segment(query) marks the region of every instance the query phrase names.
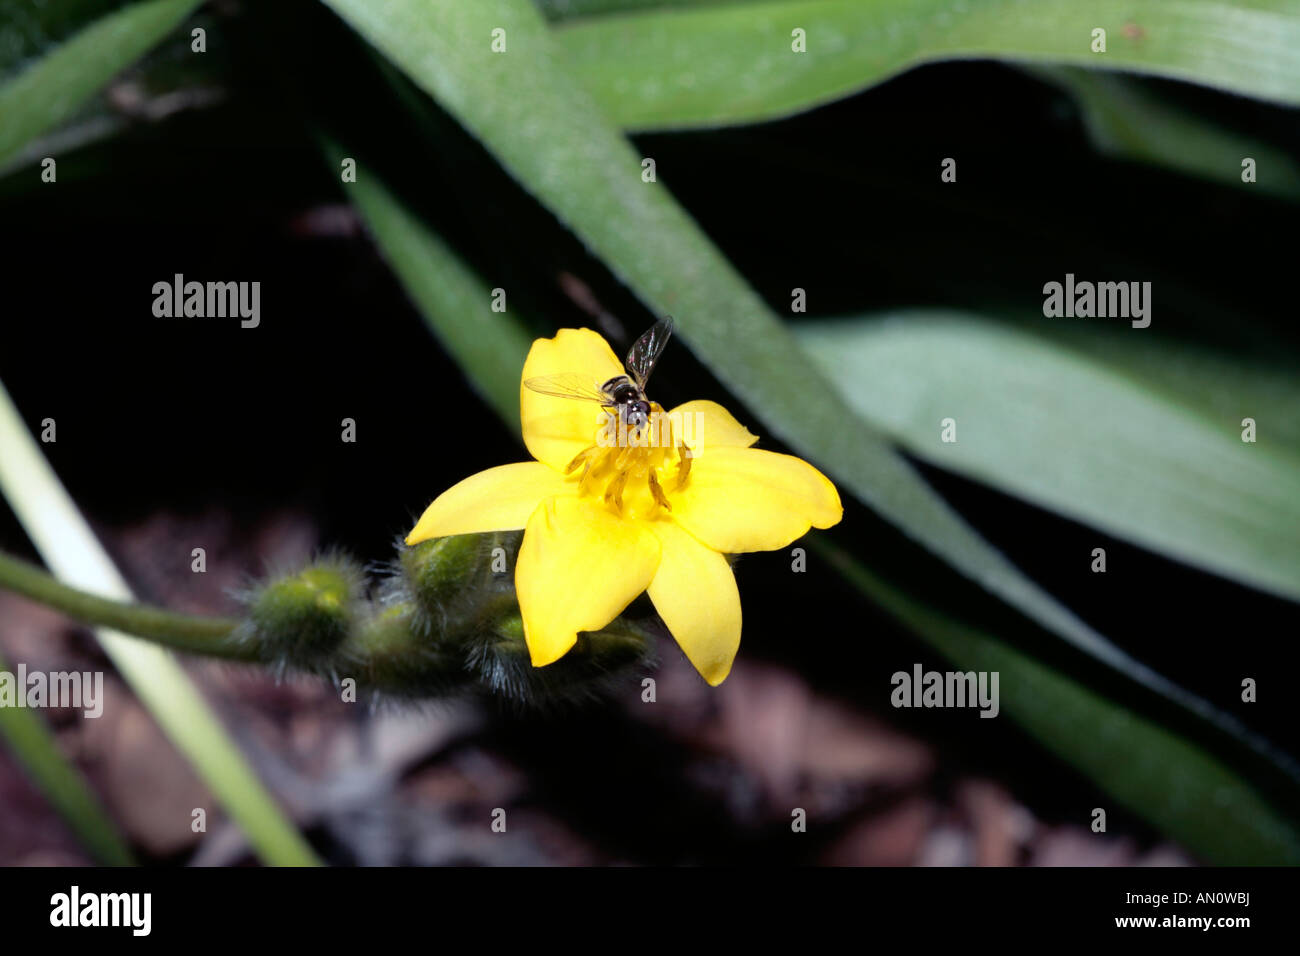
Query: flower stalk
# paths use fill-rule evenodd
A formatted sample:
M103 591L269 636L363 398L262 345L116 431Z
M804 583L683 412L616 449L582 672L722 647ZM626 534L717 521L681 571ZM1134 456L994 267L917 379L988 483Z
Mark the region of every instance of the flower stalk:
M249 650L231 641L230 636L240 621L233 619L187 615L147 605L104 598L64 584L49 573L25 561L0 552L0 587L60 611L77 620L90 625L112 628L182 652L251 661L257 659Z
M268 666L278 673L296 672L320 675L340 684L351 677L357 688L382 697L413 700L485 692L528 703L592 697L649 654L648 634L621 618L598 633L584 635L582 645L567 666L540 671L531 666L511 575L493 569L514 561L521 536L516 533L451 536L401 548L389 574L372 585L356 562L337 554L322 556L296 571L271 577L240 595L246 613L237 618L197 617L137 603L107 599L73 588L25 561L0 553L0 587L23 595L89 625L109 627L181 652Z

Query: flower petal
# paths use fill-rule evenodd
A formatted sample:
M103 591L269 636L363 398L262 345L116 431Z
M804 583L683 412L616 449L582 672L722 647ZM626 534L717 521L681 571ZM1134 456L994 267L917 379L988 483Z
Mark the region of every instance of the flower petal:
M741 603L734 576L726 557L702 544L672 521L657 521L652 526L662 545L662 559L647 591L658 613L694 667L710 685L717 686L727 677L739 647L741 631Z
M843 507L834 485L814 467L797 457L752 448L706 447L693 461L685 488L669 492L673 517L703 544L725 554L780 549L807 532L810 526L826 528L840 522Z
M559 494L576 494L576 483L565 479L561 473L539 462L523 462L495 467L471 476L448 489L429 505L405 541L409 546L431 538L458 534L521 529L542 500Z
M676 407L669 414L680 434L692 449L715 446L750 447L759 439L734 418L726 408L719 404L708 400L692 400Z
M533 666L543 666L561 658L575 643L578 631L599 630L607 625L646 589L659 565L661 545L645 523L623 521L594 500L559 496L542 503L528 520L516 567L515 584L527 642Z
M560 329L554 339L535 339L525 363L520 389L522 431L525 444L534 458L562 471L578 453L595 444L604 413L597 403L542 394L522 384L529 379L571 373L595 388L614 377L625 373L623 367L604 338L592 330L584 329Z

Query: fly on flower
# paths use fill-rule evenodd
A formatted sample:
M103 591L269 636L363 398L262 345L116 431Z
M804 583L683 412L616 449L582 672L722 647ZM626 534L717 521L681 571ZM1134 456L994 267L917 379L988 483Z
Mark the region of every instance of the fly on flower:
M548 396L596 402L606 409L617 414L619 421L639 430L648 424L653 409L645 391L649 378L674 330L672 316L667 316L650 328L634 343L625 360L628 373L614 376L600 384L592 382L582 373L572 371L526 379L523 384L530 389Z
M741 601L727 554L782 549L814 527L829 528L843 517L838 491L824 475L802 459L751 447L759 440L721 406L711 401L690 401L668 412L645 396L645 386L672 329L662 321L633 345L625 369L602 336L588 329L561 329L553 339L536 339L525 362L520 391L523 441L535 460L492 468L463 480L432 501L406 540L409 545L448 535L525 529L513 576L527 643L534 666L551 664L572 649L580 632L603 629L644 591L677 642L706 681L715 686L727 677L740 643ZM602 440L610 408L625 417L667 422L663 441L612 446ZM692 444L672 422L701 421Z

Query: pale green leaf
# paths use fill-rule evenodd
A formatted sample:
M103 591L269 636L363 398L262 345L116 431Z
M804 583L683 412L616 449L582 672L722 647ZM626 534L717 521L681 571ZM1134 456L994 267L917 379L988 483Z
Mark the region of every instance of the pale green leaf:
M98 640L115 667L243 831L262 858L273 865L312 865L317 861L312 850L270 796L195 685L172 656L162 648L103 627L95 631ZM110 599L130 600L130 590L28 432L6 390L0 387L0 489L50 569L68 583Z
M1283 103L1300 104L1300 8L1291 0L1093 0L822 0L758 0L754 2L648 10L565 21L555 32L574 74L595 95L607 116L626 128L644 130L751 122L789 115L858 92L921 63L969 58L1082 65L1169 77ZM1092 30L1106 30L1106 53L1092 53ZM806 53L792 51L792 32L805 31Z
M84 848L99 865L128 866L134 863L130 849L95 793L75 766L61 754L58 741L37 711L13 706L0 706L0 737L7 742L20 763L76 836ZM9 663L0 654L0 672L13 673Z
M916 456L1153 550L1286 597L1300 598L1300 457L1277 442L1242 442L1242 418L1255 417L1259 431L1292 426L1286 419L1300 401L1298 380L1273 380L1285 403L1264 402L1256 392L1243 393L1236 404L1220 389L1209 402L1190 406L1123 373L1025 332L990 321L954 313L910 312L879 318L810 323L800 328L800 341L859 414L887 432ZM942 441L940 422L951 417L956 423L956 442ZM1127 336L1150 336L1150 330L1128 329Z
M1215 123L1162 100L1141 85L1137 79L1103 71L1063 67L1033 67L1028 72L1065 90L1076 100L1092 142L1104 153L1125 160L1165 167L1181 173L1254 192L1291 199L1300 198L1300 163L1283 149ZM1255 181L1244 183L1242 161L1248 157L1255 161Z

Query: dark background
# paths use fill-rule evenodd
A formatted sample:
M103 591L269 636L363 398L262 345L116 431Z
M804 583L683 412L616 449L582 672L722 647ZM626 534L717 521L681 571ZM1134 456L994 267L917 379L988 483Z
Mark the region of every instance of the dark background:
M0 324L0 376L34 432L44 417L57 419L58 442L44 449L69 491L120 558L122 536L160 512L200 527L216 511L239 533L286 509L311 516L320 545L338 545L374 563L391 558L393 540L437 493L471 472L526 456L444 354L353 217L313 138L324 102L352 104L331 118L368 146L361 158L388 177L542 331L594 321L563 294L559 274L578 276L634 336L653 319L428 100L401 114L377 107L366 93L389 81L323 17L317 40L295 55L341 58L336 88L291 88L262 71L274 31L229 50L231 82L223 105L133 129L110 143L60 158L57 185L40 184L34 167L3 180L5 313ZM1275 200L1096 155L1068 98L1011 67L964 63L926 67L801 118L733 130L636 137L664 182L778 312L787 313L791 287L807 288L810 318L900 307L937 304L1017 317L1039 311L1042 282L1065 275L1153 280L1155 323L1142 334L1177 337L1291 363L1300 343L1294 323L1294 207ZM934 486L1027 573L1121 647L1294 753L1300 742L1290 703L1300 611L1293 605L1206 575L936 469L922 468ZM970 771L994 777L1043 819L1086 823L1089 809L1109 803L1088 781L1002 720L949 711L894 711L887 702L893 671L946 665L812 558L808 574L791 576L786 552L745 556L737 566L747 623L740 657L796 672L812 689L928 741L940 760L929 785L940 791ZM774 826L752 829L682 779L680 744L608 706L539 716L490 707L490 745L539 780L536 799L615 852L639 860L816 858L817 849L781 842ZM909 576L922 599L982 607L991 622L1015 619L855 503L830 537L884 569ZM238 320L155 319L151 286L177 273L199 280L261 281L261 327L241 330ZM1293 113L1212 92L1148 80L1147 88L1299 153ZM1185 719L1055 642L1032 652L1175 726ZM657 399L727 398L683 345L672 346L656 374ZM14 517L0 508L0 548L35 557ZM1157 839L1140 822L1117 815L1111 828L1146 845ZM187 574L192 543L152 557ZM936 172L942 156L958 157L958 184L941 185ZM1253 774L1251 759L1212 737L1209 743ZM1240 702L1240 680L1258 679L1259 703ZM432 135L441 143L434 166L414 147ZM1089 553L1105 546L1109 572L1089 573ZM357 420L357 443L340 442L341 418ZM244 553L240 574L260 574L257 559ZM761 424L728 400L742 420L761 433Z

